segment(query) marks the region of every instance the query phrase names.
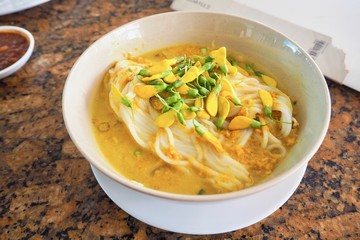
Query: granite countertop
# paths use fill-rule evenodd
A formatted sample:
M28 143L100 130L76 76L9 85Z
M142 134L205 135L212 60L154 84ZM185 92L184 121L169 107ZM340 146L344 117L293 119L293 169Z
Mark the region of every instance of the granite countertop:
M29 62L18 72L0 81L0 239L275 239L360 239L360 147L360 93L332 82L328 82L332 100L332 116L329 130L322 145L310 162L302 182L292 197L277 211L262 221L243 229L223 234L200 236L168 232L145 224L129 215L114 204L106 195L97 183L87 162L72 143L64 125L61 106L63 86L70 69L79 56L88 46L105 33L125 23L152 14L170 11L171 0L142 1L138 0L123 1L115 0L54 0L21 12L0 16L0 25L12 25L24 27L34 34L36 42L35 50Z

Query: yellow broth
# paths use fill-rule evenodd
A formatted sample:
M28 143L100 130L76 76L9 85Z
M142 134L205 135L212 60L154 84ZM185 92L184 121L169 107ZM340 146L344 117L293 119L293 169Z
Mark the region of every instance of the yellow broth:
M112 110L109 104L108 93L104 84L100 84L96 90L91 101L90 112L93 123L94 135L99 146L105 156L114 168L122 175L131 180L150 188L167 192L186 194L213 194L220 193L200 172L192 168L175 167L164 162L154 154L148 150L142 149L135 141L131 135L125 124L120 121ZM250 173L254 184L256 184L270 174L280 159L270 155L268 150L260 148L260 139L253 138L242 148L234 146L230 144L224 147L231 156L246 166ZM181 55L202 55L202 48L198 46L188 45L182 45L152 52L138 57L134 57L133 60L138 61L156 61ZM287 149L296 142L296 130L293 130L289 136L282 140ZM229 143L236 139L238 132L234 131L225 135ZM245 57L238 54L231 53L234 58L243 60ZM244 62L240 62L239 65L244 67ZM258 129L254 131L262 131Z
M122 175L131 180L142 184L150 188L168 192L187 194L197 194L202 192L213 193L218 192L208 182L193 172L190 173L183 169L174 167L164 162L151 152L138 146L124 123L120 122L110 107L108 101L108 94L105 90L105 87L101 84L96 91L93 97L91 107L91 113L93 124L94 135L100 148L105 156L114 168Z

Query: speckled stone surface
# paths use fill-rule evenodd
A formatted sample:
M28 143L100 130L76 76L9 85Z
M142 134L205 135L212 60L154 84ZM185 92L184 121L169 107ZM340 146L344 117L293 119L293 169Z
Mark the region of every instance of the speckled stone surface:
M277 211L265 219L249 227L232 232L216 235L195 236L169 232L149 226L130 216L114 204L105 194L97 183L87 162L75 147L68 135L63 122L61 104L63 87L68 73L76 59L88 46L105 33L125 23L152 14L171 11L170 6L171 1L159 0L146 1L92 0L55 0L18 13L0 16L0 25L14 25L24 27L33 33L36 41L35 50L29 62L17 73L0 81L0 239L255 239L360 239L360 109L360 93L332 82L328 82L332 100L332 116L329 131L321 147L310 162L304 178L294 195Z

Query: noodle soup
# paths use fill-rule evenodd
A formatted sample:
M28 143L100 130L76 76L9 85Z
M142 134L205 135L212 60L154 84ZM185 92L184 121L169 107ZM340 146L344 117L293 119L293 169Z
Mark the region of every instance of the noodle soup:
M96 91L92 100L91 111L95 137L104 155L118 172L129 179L147 187L163 191L184 194L214 194L234 191L249 187L259 182L271 173L279 161L284 158L288 150L296 141L298 124L293 115L292 102L288 96L277 88L277 81L256 63L249 62L239 53L230 52L224 47L206 47L190 45L182 45L155 51L139 57L130 57L114 64L104 76L103 82Z

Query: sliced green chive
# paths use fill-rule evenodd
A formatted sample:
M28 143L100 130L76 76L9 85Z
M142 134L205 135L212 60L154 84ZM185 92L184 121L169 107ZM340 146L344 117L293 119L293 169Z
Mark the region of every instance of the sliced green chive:
M150 74L148 70L146 69L141 69L138 74L139 75L144 76L142 77L146 77L150 76Z

